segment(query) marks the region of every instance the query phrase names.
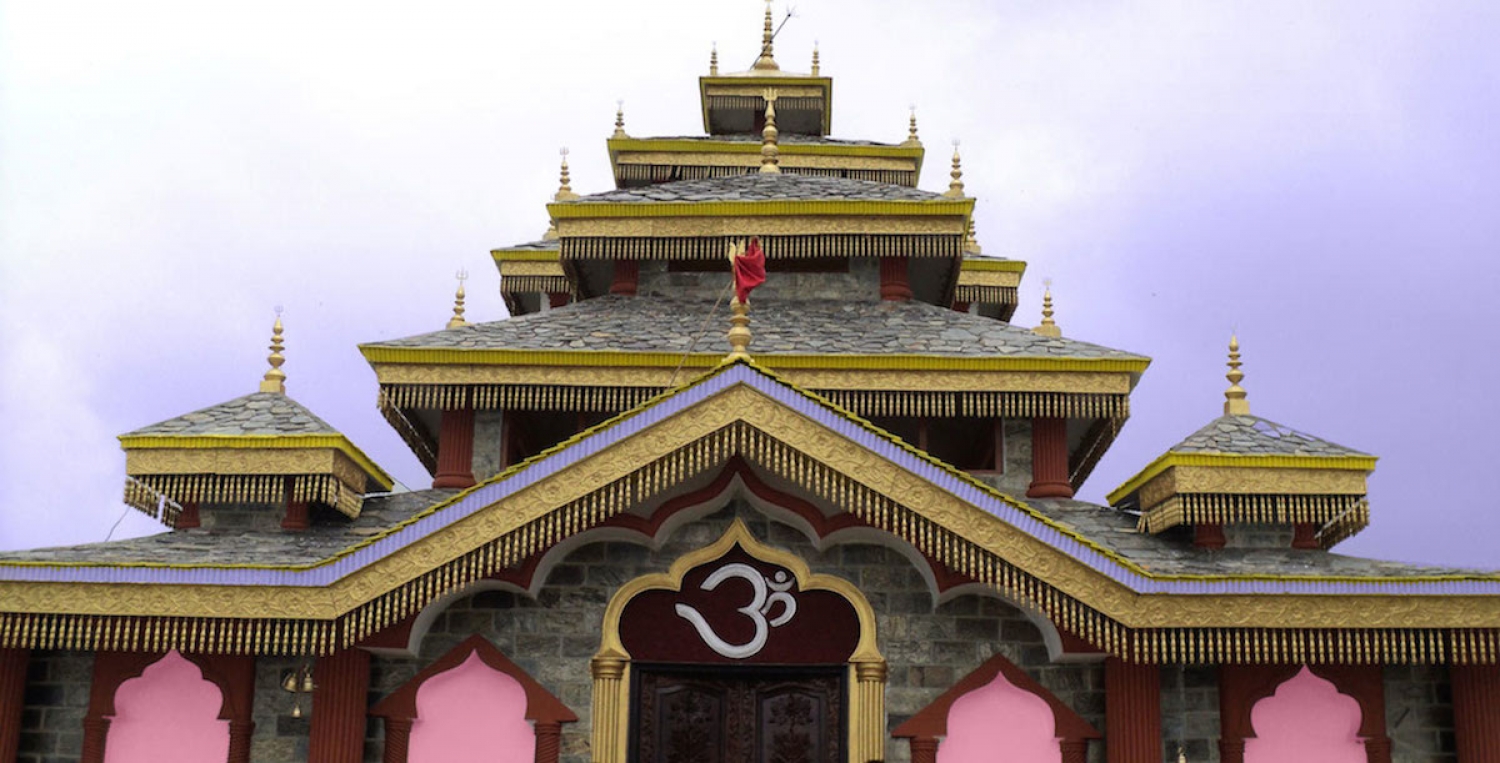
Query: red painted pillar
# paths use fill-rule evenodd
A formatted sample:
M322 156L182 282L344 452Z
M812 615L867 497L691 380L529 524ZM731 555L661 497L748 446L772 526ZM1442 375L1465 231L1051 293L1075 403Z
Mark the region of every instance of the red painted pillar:
M467 488L475 484L472 468L474 431L474 410L468 407L442 411L439 440L437 472L433 484L433 488Z
M909 741L911 763L936 763L937 749L939 745L938 741L932 737L916 737Z
M1130 663L1111 656L1105 662L1106 718L1105 722L1107 763L1159 763L1162 754L1160 696L1160 668L1154 665Z
M231 719L229 723L230 740L227 762L232 763L250 763L251 742L254 726L254 722L238 719Z
M550 308L558 308L568 305L571 296L566 292L549 292L546 294Z
M106 743L110 722L109 718L97 717L86 717L83 722L84 733L80 758L81 763L103 763Z
M1392 763L1392 741L1387 737L1377 737L1367 738L1364 743L1368 763Z
M1061 418L1036 418L1032 420L1033 479L1026 496L1036 498L1073 498L1074 492L1068 476L1068 457L1066 437L1066 420Z
M1244 739L1221 739L1219 743L1221 763L1244 763L1245 747L1245 743Z
M610 288L610 294L629 296L633 296L637 294L639 275L639 262L635 260L616 259L614 263L613 279Z
M310 526L309 505L307 501L296 500L295 485L295 478L288 476L285 480L285 512L280 526L285 530L298 531L307 530Z
M880 262L880 296L883 301L908 301L912 299L913 293L909 285L908 264L908 257L881 257Z
M366 726L370 665L369 653L361 649L349 648L317 660L314 671L314 688L308 763L358 763L362 762Z
M535 752L534 759L535 763L558 763L560 755L560 744L561 724L557 722L540 722L535 724Z
M1500 665L1455 665L1450 668L1455 738L1459 763L1500 763Z
M385 738L385 747L382 763L407 763L409 748L409 740L412 724L411 719L386 718L384 722Z
M186 501L181 503L181 507L176 521L174 525L174 529L189 529L201 527L201 520L198 501Z
M1061 759L1062 763L1087 763L1087 740L1060 740Z
M1316 549L1320 547L1317 537L1318 523L1294 523L1294 537L1290 546L1295 549Z
M1224 533L1222 524L1216 523L1201 523L1194 526L1194 537L1193 544L1197 547L1211 549L1223 549L1227 544L1227 538Z
M29 649L6 648L0 650L0 761L12 761L17 759L26 679L30 653Z
M968 302L955 301L951 307L952 311L963 313L968 313L970 308L970 303Z

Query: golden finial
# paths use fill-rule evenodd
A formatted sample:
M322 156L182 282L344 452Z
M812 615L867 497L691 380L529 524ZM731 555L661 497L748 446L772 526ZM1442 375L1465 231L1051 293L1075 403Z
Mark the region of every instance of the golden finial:
M615 123L615 129L612 138L627 138L628 136L624 128L623 100L617 100L617 111Z
M968 224L966 240L964 246L964 253L977 254L982 254L982 249L977 239L975 220L971 217Z
M259 387L259 392L268 392L280 394L286 394L285 386L286 374L281 368L285 361L282 352L284 348L283 339L283 325L281 320L282 308L279 304L275 309L276 317L273 327L273 333L270 346L271 353L268 357L270 368L264 375Z
M458 285L455 295L455 301L453 311L453 315L449 320L446 326L447 330L471 325L464 317L465 309L465 295L464 282L468 276L466 270L460 269L455 275Z
M1033 333L1038 335L1057 338L1062 336L1060 328L1053 319L1054 313L1051 291L1050 293L1051 278L1043 280L1045 288L1042 313L1043 319L1040 325L1033 329Z
M762 162L760 173L780 173L779 163L778 130L775 123L775 103L777 96L775 89L769 88L763 93L766 102L765 123L762 131L763 143L761 150Z
M573 192L570 186L570 176L567 158L569 151L566 147L560 149L561 160L560 177L560 186L558 191L553 197L555 201L569 201L578 199L580 197Z
M1240 386L1240 382L1244 377L1244 373L1240 370L1241 362L1237 335L1233 334L1229 346L1229 360L1227 364L1231 370L1225 375L1232 385L1225 392L1224 415L1229 416L1250 416L1250 408L1248 403L1246 390Z
M815 41L812 53L811 75L815 77L820 75L819 43L815 39Z
M918 130L915 104L908 107L910 112L909 121L909 133L903 145L908 146L920 146L921 142L918 135Z
M964 186L962 178L961 160L959 150L959 141L953 141L954 151L952 161L952 168L950 174L951 179L949 189L943 195L947 197L964 197Z
M716 76L719 74L718 67L718 63L717 44L714 42L711 50L710 67L709 76Z
M752 70L779 70L779 66L775 61L773 55L773 41L774 33L771 0L766 0L766 6L763 29L762 46L760 55L752 66Z
M749 304L742 302L736 294L731 300L730 328L727 337L732 350L725 358L726 362L740 359L750 359L748 349L752 339L752 335L749 326ZM747 246L744 242L734 242L729 245L727 253L731 264L731 269L736 258L744 254Z

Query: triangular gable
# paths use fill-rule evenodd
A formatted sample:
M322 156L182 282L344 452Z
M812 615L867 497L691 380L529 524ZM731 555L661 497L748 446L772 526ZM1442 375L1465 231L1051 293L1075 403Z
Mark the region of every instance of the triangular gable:
M1302 596L1308 594L1421 594L1442 597L1422 604L1426 627L1493 627L1500 619L1500 599L1475 599L1500 593L1500 580L1484 577L1442 580L1362 581L1157 577L984 485L750 364L734 363L532 459L320 565L302 568L174 568L166 566L110 566L0 565L0 599L9 611L264 618L266 611L311 621L307 643L353 642L433 600L581 531L610 511L610 491L636 497L673 486L692 472L735 452L789 469L788 479L823 491L824 498L901 537L952 568L1031 606L1111 652L1122 647L1126 628L1284 626L1306 628L1411 627L1411 598ZM166 584L132 589L122 608L117 583Z

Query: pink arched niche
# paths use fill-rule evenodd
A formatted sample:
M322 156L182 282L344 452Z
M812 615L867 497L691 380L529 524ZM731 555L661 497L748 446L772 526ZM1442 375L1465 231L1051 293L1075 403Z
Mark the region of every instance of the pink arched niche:
M575 722L578 716L480 635L474 635L440 657L373 707L369 714L384 719L386 748L383 759L387 763L450 763L530 761L556 763L560 750L561 724Z
M423 684L417 694L417 716L412 723L408 760L412 763L528 763L534 759L536 736L525 716L526 700L524 688L514 678L487 666L474 651L457 667L435 676Z
M157 713L192 719L195 730L212 728L200 720L217 721L216 728L228 730L228 751L213 760L231 763L249 763L250 738L254 727L252 719L255 670L255 658L242 656L185 654L175 651L163 653L100 651L95 655L88 711L84 718L80 763L103 763L136 760L196 760L180 756L176 747L167 759L159 754L141 759L133 750L152 735L140 731L150 726ZM197 704L187 703L180 695L200 698Z
M946 736L938 745L936 763L983 763L995 760L995 750L1006 750L1006 759L1020 763L1062 763L1059 741L1054 735L1055 720L1051 709L1044 700L1011 684L1000 671L989 683L971 691L954 702L949 711Z
M1278 686L1273 695L1257 702L1251 712L1251 723L1255 736L1246 740L1245 763L1365 763L1367 758L1363 743L1358 736L1362 715L1358 701L1340 693L1332 682L1316 676L1305 665L1295 676Z
M140 676L123 682L114 696L114 710L105 744L104 763L158 763L167 759L179 763L224 763L228 758L230 741L229 722L218 718L224 703L223 693L215 683L204 678L202 670L174 650L143 670Z
M1089 740L1101 738L1101 734L1058 698L998 653L891 732L894 737L909 739L912 763L956 763L995 760L996 750L1005 750L1005 759L1026 763L1085 763Z

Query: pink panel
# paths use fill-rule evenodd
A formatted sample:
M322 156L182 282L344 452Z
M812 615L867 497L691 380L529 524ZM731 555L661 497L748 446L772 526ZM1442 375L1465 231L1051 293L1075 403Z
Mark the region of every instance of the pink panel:
M201 670L174 650L144 670L141 676L122 683L115 694L115 711L106 739L105 763L225 763L229 748L228 721L218 719L224 698L218 686L202 677Z
M475 651L458 667L434 676L422 684L416 698L417 714L410 736L409 763L531 763L535 754L535 735L530 723L524 717L527 704L524 688L513 678L486 665Z
M962 696L950 707L947 723L947 735L938 747L937 763L991 762L998 760L1016 763L1061 763L1060 745L1055 735L1055 717L1046 701L1011 684L1002 673L997 673L993 681Z
M1362 716L1358 702L1353 698L1340 694L1334 684L1314 674L1305 666L1297 675L1279 686L1273 695L1258 702L1252 710L1251 719L1256 737L1246 740L1245 763L1364 763L1367 759L1363 744L1357 736Z

